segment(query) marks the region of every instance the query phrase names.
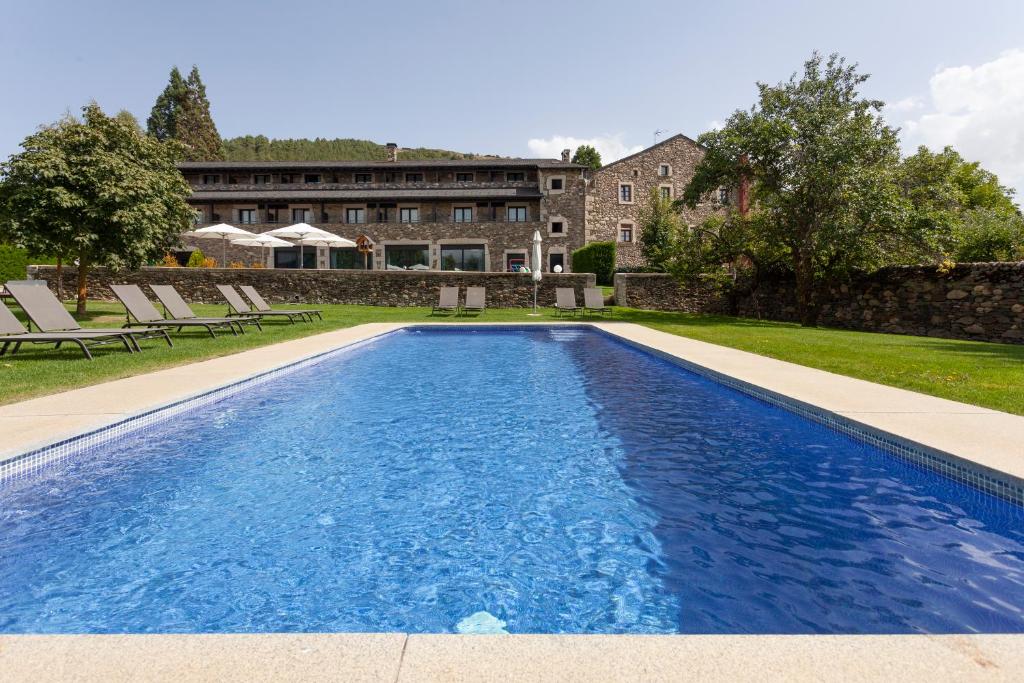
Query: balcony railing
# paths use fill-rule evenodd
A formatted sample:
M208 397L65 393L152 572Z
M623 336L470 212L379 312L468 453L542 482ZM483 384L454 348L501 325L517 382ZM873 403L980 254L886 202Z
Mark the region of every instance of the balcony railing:
M289 225L302 222L314 224L361 225L370 224L412 224L429 223L438 224L521 223L525 224L538 222L537 218L529 217L524 220L511 220L506 216L479 215L475 213L471 219L457 219L453 216L430 212L423 212L415 219L403 220L392 211L384 213L369 215L362 220L350 219L346 216L320 216L310 215L303 217L272 215L258 217L253 220L228 219L226 222L240 226L268 224L281 225ZM224 221L223 214L217 214L210 223ZM205 219L196 225L208 224Z

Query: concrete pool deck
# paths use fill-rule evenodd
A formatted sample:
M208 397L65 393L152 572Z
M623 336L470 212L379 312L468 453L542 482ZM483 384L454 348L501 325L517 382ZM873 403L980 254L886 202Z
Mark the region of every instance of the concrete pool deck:
M577 680L819 680L830 677L851 680L1008 680L1024 678L1024 635L916 636L483 636L379 634L267 635L93 636L0 636L0 676L7 680L106 680L215 678L219 680ZM567 325L588 324L634 343L898 437L1024 481L1024 418L838 375L665 333L631 323L574 321ZM448 321L433 323L369 323L0 407L0 463L32 449L328 351L408 326L460 324Z

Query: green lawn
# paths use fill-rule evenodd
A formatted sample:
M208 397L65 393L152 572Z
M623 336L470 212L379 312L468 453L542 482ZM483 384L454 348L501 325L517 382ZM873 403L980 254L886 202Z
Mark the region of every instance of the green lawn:
M1007 345L820 329L806 329L790 324L711 316L617 309L616 319L643 324L659 330L872 381L1024 415L1024 345ZM325 321L312 324L290 325L267 321L262 332L252 331L238 338L220 333L215 340L197 330L174 335L174 349L154 340L143 342L144 353L131 355L109 346L95 349L92 363L70 348L55 352L46 347L26 347L17 355L0 357L0 404L239 351L292 338L367 322L434 321L453 318L449 316L431 316L429 309L352 306L323 306ZM90 301L90 312L83 326L120 326L124 310L117 304ZM528 318L526 309L490 309L480 320L493 321L554 320L553 310L545 309L541 318ZM197 305L193 307L199 315L222 315L225 307ZM458 317L460 321L473 320L475 316Z

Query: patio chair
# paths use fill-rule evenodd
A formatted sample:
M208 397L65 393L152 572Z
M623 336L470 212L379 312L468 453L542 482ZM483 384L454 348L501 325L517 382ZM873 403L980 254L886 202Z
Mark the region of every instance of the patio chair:
M259 330L263 330L259 320L255 317L236 316L230 317L198 317L192 310L172 285L155 285L151 284L150 288L173 319L178 320L193 320L206 323L216 322L221 323L228 321L236 323L238 331L245 333L242 325L249 324L255 324Z
M23 343L37 344L54 343L57 350L65 342L76 344L88 360L92 360L93 357L88 347L121 342L129 353L135 353L131 341L126 333L95 332L87 330L58 332L29 332L1 300L0 302L0 356L5 355L12 344L11 355L17 353Z
M588 287L584 289L584 313L612 314L613 310L604 304L604 296L602 290L596 287Z
M137 340L151 338L164 339L170 347L174 345L165 329L127 330L120 328L82 328L52 292L46 287L9 281L6 286L25 313L41 332L75 332L104 333L117 336L127 336L136 351L142 351Z
M138 285L126 284L110 286L115 295L126 308L126 321L123 327L127 328L135 326L150 328L173 328L180 333L184 327L203 327L214 338L216 329L227 329L235 336L239 335L236 329L238 321L231 319L224 319L219 321L214 319L168 319L163 317L158 310L145 295Z
M459 287L443 286L440 289L438 304L433 307L431 315L441 312L453 312L457 313L459 309L458 300Z
M556 288L556 301L555 306L556 312L556 316L560 316L567 313L574 316L582 310L576 303L575 292L574 288L561 288Z
M466 292L465 303L462 309L463 313L470 311L480 314L485 313L486 301L486 287L467 287Z
M260 313L270 313L275 311L271 307L253 287L249 285L240 285L239 288L242 292L252 303L256 311ZM296 314L302 314L311 322L314 315L322 321L322 314L321 309L288 309L287 313Z

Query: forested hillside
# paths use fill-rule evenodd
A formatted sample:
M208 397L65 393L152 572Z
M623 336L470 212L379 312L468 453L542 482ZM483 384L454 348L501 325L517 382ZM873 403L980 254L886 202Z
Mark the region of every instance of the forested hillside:
M386 160L386 146L368 140L346 139L339 138L331 139L320 138L312 139L270 139L261 135L248 135L223 140L224 159L230 161L318 161L341 160ZM401 159L459 159L476 158L483 155L466 154L452 151L422 148L401 149Z

